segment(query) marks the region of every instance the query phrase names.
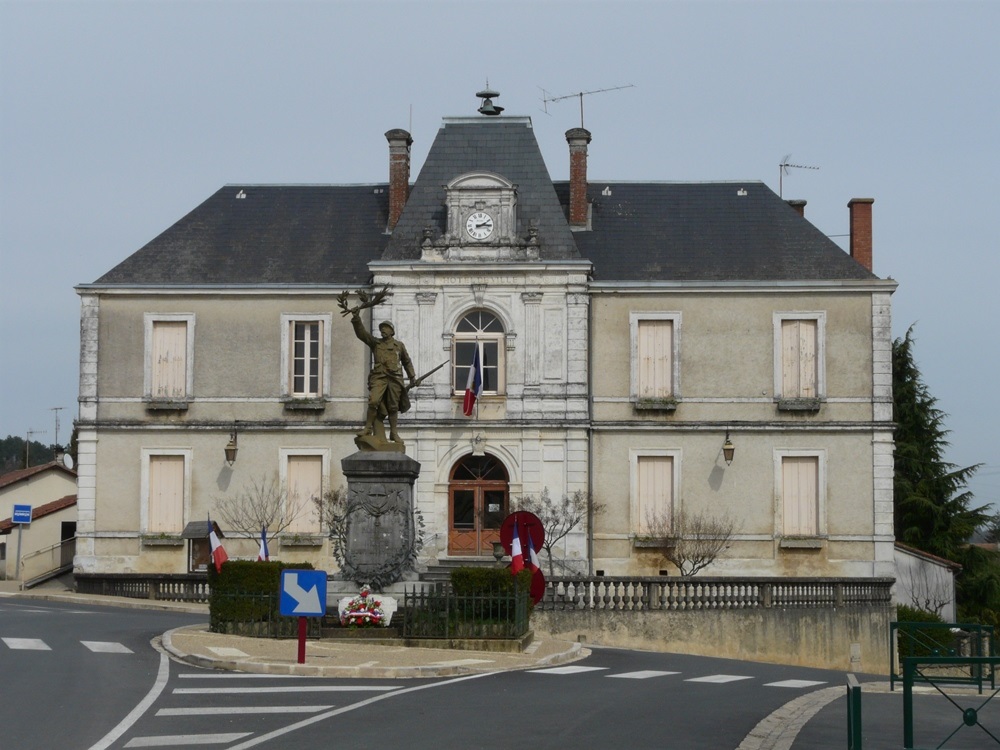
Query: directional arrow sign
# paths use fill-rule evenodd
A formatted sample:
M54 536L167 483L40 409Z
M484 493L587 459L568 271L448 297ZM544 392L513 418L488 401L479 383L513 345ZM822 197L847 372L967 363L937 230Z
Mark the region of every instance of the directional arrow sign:
M281 575L280 612L281 616L322 616L326 614L327 576L326 571L304 570L284 570Z

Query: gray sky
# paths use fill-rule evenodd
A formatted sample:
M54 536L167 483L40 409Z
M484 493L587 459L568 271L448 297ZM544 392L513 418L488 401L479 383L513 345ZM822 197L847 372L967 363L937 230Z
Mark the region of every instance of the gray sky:
M569 176L564 131L581 123L578 98L543 104L541 98L633 84L632 88L584 97L585 126L593 132L588 172L593 180L762 180L777 192L782 157L820 170L793 169L784 179L784 197L807 199L806 217L846 248L849 198L874 197L874 271L901 284L893 299L894 336L916 323L917 355L926 382L948 416L951 462L986 464L972 485L980 504L1000 501L996 383L999 266L995 200L1000 193L1000 81L996 41L1000 33L1000 3L992 2L484 2L129 2L0 0L0 393L0 436L44 430L33 439L54 441L54 407L62 407L59 440L66 443L77 408L79 302L72 286L93 281L228 183L367 183L388 179L386 131L400 126L412 131L415 178L443 116L474 114L476 93L489 80L507 114L529 114L553 179Z

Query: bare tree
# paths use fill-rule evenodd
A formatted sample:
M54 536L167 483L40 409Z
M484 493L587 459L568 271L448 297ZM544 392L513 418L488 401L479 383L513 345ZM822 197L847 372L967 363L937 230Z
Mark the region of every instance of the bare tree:
M943 611L954 599L952 586L948 580L940 577L936 578L932 577L927 566L921 565L915 569L910 567L898 569L898 583L908 596L914 608L941 616Z
M655 547L665 559L676 567L683 578L691 577L712 563L729 547L738 527L735 519L710 516L703 513L691 514L680 513L673 519L667 514L654 512L647 515L646 531L640 538L657 543Z
M248 484L237 493L215 497L216 512L230 529L253 537L260 534L262 528L266 527L269 540L290 527L292 523L306 512L307 504L288 495L287 491L275 474L269 476L251 477Z
M531 512L539 518L545 532L543 547L548 559L549 576L554 576L554 558L553 551L556 545L583 521L587 518L589 505L594 516L603 512L605 508L603 504L592 502L591 496L582 490L578 490L569 495L563 495L560 500L553 500L546 486L538 497L527 495L516 499L514 503L515 510Z

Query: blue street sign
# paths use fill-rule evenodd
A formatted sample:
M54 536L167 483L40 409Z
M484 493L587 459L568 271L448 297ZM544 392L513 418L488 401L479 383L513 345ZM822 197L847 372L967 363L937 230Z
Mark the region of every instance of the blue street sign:
M32 506L28 505L14 505L11 519L13 524L30 524L32 519Z
M280 615L285 616L322 616L326 614L327 585L327 575L326 571L288 569L282 571L280 593Z

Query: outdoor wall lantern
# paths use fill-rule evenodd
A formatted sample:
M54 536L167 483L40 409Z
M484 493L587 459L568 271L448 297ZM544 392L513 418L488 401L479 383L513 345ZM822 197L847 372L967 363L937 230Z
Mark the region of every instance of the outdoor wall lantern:
M729 430L727 429L725 440L722 449L724 459L727 465L731 465L734 457L735 449L734 445L730 439Z
M236 424L234 421L233 429L230 435L229 441L224 450L225 454L225 459L230 468L234 465L238 451L237 430Z

